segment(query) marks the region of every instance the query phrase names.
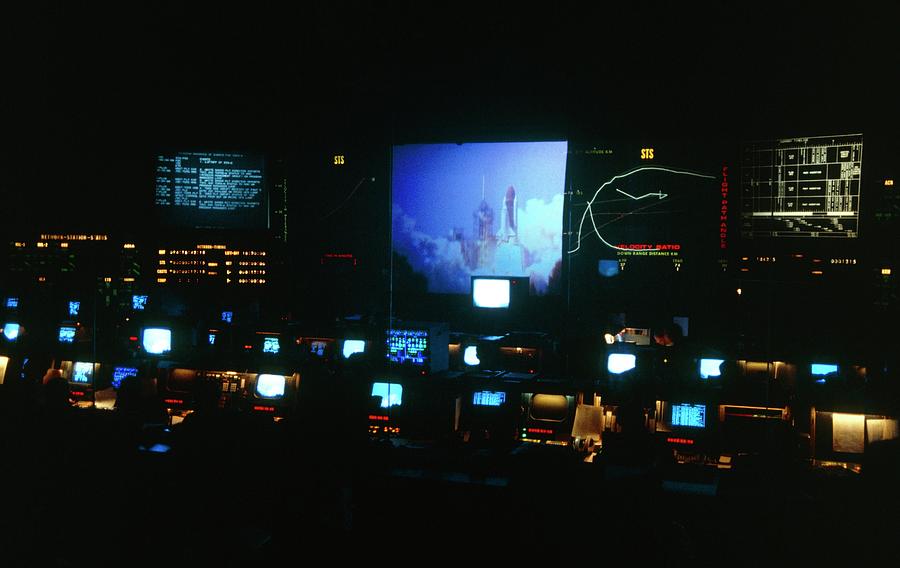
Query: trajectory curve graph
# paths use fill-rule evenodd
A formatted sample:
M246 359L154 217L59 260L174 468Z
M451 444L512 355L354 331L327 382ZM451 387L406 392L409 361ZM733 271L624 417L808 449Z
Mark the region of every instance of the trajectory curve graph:
M580 248L582 237L582 232L585 219L589 214L594 231L600 241L609 247L618 250L628 250L613 245L604 239L600 233L593 216L592 206L601 191L607 186L615 181L643 171L660 171L680 175L687 175L707 179L716 179L714 176L692 172L684 170L679 170L657 166L643 166L622 174L615 175L600 186L589 201L579 224L577 235L577 247L567 252L570 254L577 252ZM650 250L659 250L657 249L647 249Z

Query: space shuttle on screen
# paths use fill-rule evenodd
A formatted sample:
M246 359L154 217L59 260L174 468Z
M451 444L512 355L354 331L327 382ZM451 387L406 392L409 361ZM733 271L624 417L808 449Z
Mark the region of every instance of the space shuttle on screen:
M517 240L518 219L517 208L517 196L514 188L511 184L507 189L501 205L501 227L498 236L499 240L504 241Z

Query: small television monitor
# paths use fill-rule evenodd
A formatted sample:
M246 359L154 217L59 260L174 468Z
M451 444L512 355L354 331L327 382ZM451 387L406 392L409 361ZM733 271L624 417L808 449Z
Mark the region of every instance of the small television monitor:
M19 298L17 297L8 297L7 299L6 297L5 307L8 308L17 308L19 303Z
M706 406L701 404L673 404L671 408L671 426L676 427L705 428L706 424Z
M713 359L701 358L699 364L699 373L701 379L707 379L713 377L717 377L721 376L721 366L724 361L723 359Z
M80 307L81 303L80 301L68 301L68 312L69 316L73 317L77 317L80 311Z
M274 399L281 398L285 395L286 377L282 375L268 374L261 374L257 376L255 391L258 398Z
M3 335L10 341L15 341L19 335L20 329L20 325L17 323L10 323L5 324L3 328Z
M117 390L120 388L122 380L128 377L136 377L138 374L138 369L133 367L122 366L118 366L113 369L112 382L112 386Z
M214 333L209 333L208 336L208 344L213 346L216 342L216 334Z
M426 353L429 347L428 332L424 330L389 329L388 333L387 342L388 350L387 357L390 362L402 364L406 363L410 363L417 366L424 366L426 362Z
M61 326L59 329L58 341L61 343L73 343L75 337L76 331L76 327L66 326Z
M263 338L263 343L262 352L270 354L278 354L280 350L280 342L278 337L267 336Z
M568 399L565 395L551 394L536 394L531 397L530 412L531 418L535 420L547 422L562 422L567 419L569 407Z
M470 366L478 366L481 362L478 355L477 345L469 345L464 348L463 359L465 365Z
M389 408L393 406L401 406L402 402L403 387L399 384L393 383L375 382L372 387L371 396L379 396L382 398L381 405L382 408Z
M474 307L493 309L509 308L510 304L510 289L511 281L506 278L491 278L473 277L472 282L472 299Z
M136 311L141 311L145 310L147 303L148 299L148 295L132 295L132 309Z
M506 393L501 391L477 391L473 393L472 405L477 406L484 406L497 407L503 405L506 400Z
M142 344L146 352L150 354L157 355L165 354L171 351L172 339L171 329L167 328L145 328L143 331Z
M838 372L838 365L833 364L811 363L811 374L815 376L824 376L829 374Z
M324 357L326 353L328 345L328 342L324 340L310 340L310 353L319 357Z
M620 353L610 353L607 358L607 370L613 374L621 374L636 368L636 357L634 354Z
M347 339L343 341L342 351L342 355L345 359L357 353L365 353L366 344L365 340L353 339Z
M598 262L598 274L608 278L613 277L619 274L621 269L618 260L612 259L600 259Z
M72 382L85 384L89 384L93 382L93 378L95 366L94 362L75 362L73 367L72 376Z
M221 314L221 321L225 322L226 323L232 323L233 316L233 312L231 311L223 311Z

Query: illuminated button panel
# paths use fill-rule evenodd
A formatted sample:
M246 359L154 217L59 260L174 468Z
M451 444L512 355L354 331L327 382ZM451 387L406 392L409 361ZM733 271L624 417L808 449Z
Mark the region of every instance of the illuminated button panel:
M400 428L390 424L390 417L386 415L374 414L370 414L368 417L369 421L368 430L370 436L377 437L385 436L392 437L400 434Z

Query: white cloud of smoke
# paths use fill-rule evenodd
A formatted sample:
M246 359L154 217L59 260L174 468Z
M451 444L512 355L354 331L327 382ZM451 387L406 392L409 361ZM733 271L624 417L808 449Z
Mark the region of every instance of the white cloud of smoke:
M432 236L417 229L416 220L405 213L397 204L393 207L393 245L395 252L405 256L414 270L426 277L429 291L437 293L469 293L470 277L473 273L466 264L462 249L463 244L446 236ZM530 277L531 283L540 295L546 292L550 275L561 257L562 235L563 194L556 194L549 203L541 199L528 199L518 211L518 239L524 250L524 274ZM465 235L470 240L473 235ZM490 273L482 270L477 273Z

